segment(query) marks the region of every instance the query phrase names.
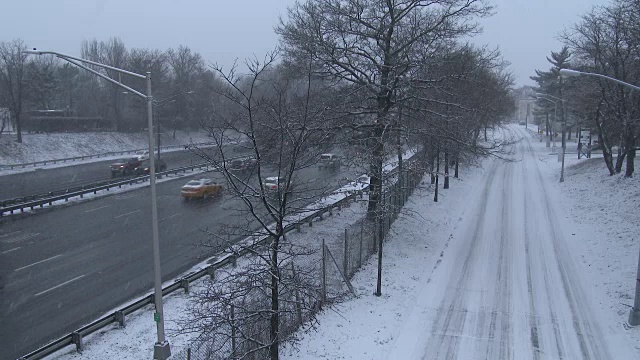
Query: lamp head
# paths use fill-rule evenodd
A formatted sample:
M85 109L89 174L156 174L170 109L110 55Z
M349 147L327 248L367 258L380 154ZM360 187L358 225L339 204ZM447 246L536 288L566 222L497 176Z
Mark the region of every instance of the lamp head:
M583 74L579 71L568 69L560 69L559 72L560 76L569 77L573 77L582 75Z
M24 50L23 53L37 55L41 55L45 52L41 51L40 51L35 48L31 49L33 50Z

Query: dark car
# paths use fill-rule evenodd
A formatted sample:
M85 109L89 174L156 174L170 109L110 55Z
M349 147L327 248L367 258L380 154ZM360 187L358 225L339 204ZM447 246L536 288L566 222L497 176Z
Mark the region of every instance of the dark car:
M243 158L240 158L231 160L229 164L229 170L231 171L240 172L249 170L253 168L257 163L256 159L252 157L247 157Z
M141 161L136 157L121 159L111 164L110 167L112 177L121 176L126 176L130 175L134 173L136 168L141 164Z
M134 169L134 173L137 175L146 175L150 173L150 160L148 159L143 161ZM165 162L161 159L155 159L155 162L156 172L160 172L165 171L167 167Z

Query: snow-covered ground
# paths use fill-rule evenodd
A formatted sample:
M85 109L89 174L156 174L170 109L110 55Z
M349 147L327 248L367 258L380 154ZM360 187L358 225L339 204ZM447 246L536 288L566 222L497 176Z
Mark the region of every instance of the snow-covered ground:
M385 251L383 297L372 296L377 271L373 260L352 280L360 296L337 307L338 312L326 311L319 316L320 328L304 331L298 347L285 349L285 359L557 359L640 359L640 330L624 327L633 293L638 246L637 202L639 193L636 180L607 177L600 159L578 161L567 158L566 183L558 184L560 166L543 143L525 139L519 146L520 161L509 164L488 160L481 171L462 170L464 181L441 193L440 204L431 203L431 191L425 191L422 198L415 196L409 207L417 216L397 220ZM512 126L514 133L528 136L520 127Z
M23 134L23 143L16 143L14 134L3 134L0 138L0 165L18 164L106 153L110 152L143 149L148 147L148 132L124 133L111 132L93 133L86 133L61 133L39 134ZM166 135L162 136L161 141L162 146L209 142L213 140L203 131L195 131L191 132L177 131L175 140L172 136ZM101 161L109 158L101 158L86 161ZM66 165L79 163L80 162L66 163ZM121 158L118 154L115 158Z
M485 160L482 168L461 168L461 181L451 181L451 189L440 191L438 204L433 202L433 188L426 183L411 197L405 213L394 224L385 246L382 297L375 297L376 262L372 258L352 280L358 296L319 314L319 328L300 330L300 341L296 347L283 345L283 359L488 359L501 358L524 359L640 359L640 329L625 326L634 291L640 229L636 212L640 190L637 178L608 177L601 159L582 160L566 157L565 183L558 184L560 165L548 149L519 126L511 126L510 132L526 138L516 146L515 162L506 164L494 159ZM85 339L86 350L80 355L71 350L49 357L59 359L129 359L150 358L156 328L149 310L128 317L126 329L104 330ZM357 209L346 210L299 235L311 241L321 237L340 237L345 226L359 217ZM175 293L166 299L165 314L169 330L189 305L188 297ZM188 338L171 334L170 340L174 353L188 344Z

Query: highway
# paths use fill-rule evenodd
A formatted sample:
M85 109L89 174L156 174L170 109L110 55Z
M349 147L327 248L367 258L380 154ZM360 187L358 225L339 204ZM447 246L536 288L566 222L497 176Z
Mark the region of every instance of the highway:
M0 291L1 302L0 359L14 359L101 316L106 312L150 290L153 284L150 200L149 187L100 197L68 206L56 207L0 225L0 282L4 286ZM163 281L167 281L214 254L215 249L201 245L211 239L202 230L220 231L224 225L245 224L250 220L237 199L226 193L219 197L200 201L185 201L179 194L180 187L195 175L157 184ZM320 188L338 186L338 180L348 176L353 178L354 171L344 167L338 171L330 172L311 167L299 171L297 191L304 191L305 187ZM63 173L83 168L81 172L89 172L81 166L53 169ZM207 174L216 181L223 181L220 173ZM20 175L46 174L49 169ZM308 195L297 199L304 203L310 201ZM94 169L105 170L102 166L90 165Z
M54 168L42 168L32 171L0 176L0 201L9 199L46 193L50 191L61 190L111 180L110 165L117 160L107 160L66 166ZM161 158L167 163L167 169L176 168L205 162L190 150L181 151L161 152ZM230 147L230 151L240 151L239 147ZM132 157L134 155L123 155L121 159ZM208 152L213 150L205 150Z

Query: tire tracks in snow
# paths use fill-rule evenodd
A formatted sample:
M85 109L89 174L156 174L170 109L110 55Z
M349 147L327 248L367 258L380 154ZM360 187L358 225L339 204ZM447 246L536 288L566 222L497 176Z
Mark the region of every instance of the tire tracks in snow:
M440 310L447 309L444 311L438 311L433 323L430 337L427 344L425 358L442 359L455 359L457 355L460 340L458 334L451 334L447 332L452 329L454 323L457 329L462 330L466 319L467 311L463 309L463 304L464 298L462 294L468 282L471 273L470 264L474 258L480 239L479 239L488 211L487 207L490 191L496 172L498 166L498 162L494 162L491 168L482 193L480 205L480 215L476 222L474 230L474 235L471 241L469 250L464 261L461 274L456 284L455 291L453 298L445 297L439 307ZM430 351L437 349L433 357L429 356Z
M585 298L585 294L576 282L571 281L571 277L578 276L568 262L561 259L570 259L570 255L564 244L561 243L562 236L558 232L559 226L556 213L551 205L549 195L546 191L542 193L543 198L542 201L545 208L546 218L552 237L551 241L554 250L555 266L557 266L562 284L562 289L566 297L571 314L573 327L574 328L582 358L585 359L610 359L607 348L600 341L603 337L600 331L599 327L593 325L590 321L591 316L588 312L589 309L586 304L578 299ZM542 185L544 180L536 162L535 171L535 176ZM554 330L558 335L557 322L557 318L552 311L552 317L554 321ZM533 155L533 149L531 145L529 137L526 138L529 150ZM547 284L550 305L553 297L548 286L549 281L545 281ZM545 280L547 280L546 273L545 271ZM558 344L559 352L561 346ZM555 337L558 343L559 338ZM561 358L563 353L559 353Z
M444 297L433 323L424 358L447 359L456 359L460 356L461 339L468 339L471 329L464 330L466 325L475 321L475 328L472 337L480 341L484 349L474 345L478 354L487 359L506 359L513 358L512 319L512 255L513 251L510 219L513 163L494 160L485 183L477 210L472 213L476 217L471 240L467 245L466 256L459 276L456 281L455 291ZM480 290L480 301L482 305L485 292L493 291L488 298L489 303L481 307L477 312L469 310L466 303L469 299L464 292L474 291L474 274L479 270L478 261L483 253L495 247L498 258L495 269L494 287ZM492 230L494 225L498 225L500 230L509 229L505 231L500 231L500 235L492 238L495 234L487 233L486 229ZM493 200L497 200L501 207L498 219L494 213ZM495 178L500 178L502 182L494 183ZM506 129L512 137L512 131Z
M533 355L533 359L536 360L540 359L540 346L538 334L538 328L535 303L533 295L533 286L531 270L531 265L532 261L529 247L531 242L530 237L526 227L524 232L525 236L524 242L525 252L525 262L527 282L527 288L529 304L529 315L528 315L530 331L530 340L532 347ZM525 223L529 217L529 213L527 205L530 201L531 192L525 192L524 215ZM524 183L526 189L529 189L528 183L527 168L522 165ZM529 151L531 147L529 143Z

